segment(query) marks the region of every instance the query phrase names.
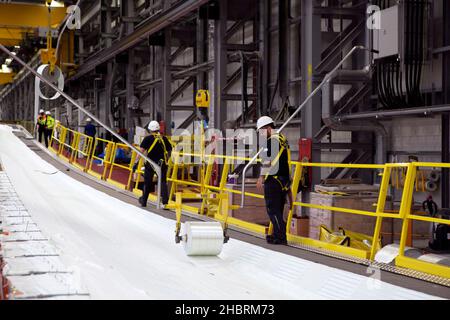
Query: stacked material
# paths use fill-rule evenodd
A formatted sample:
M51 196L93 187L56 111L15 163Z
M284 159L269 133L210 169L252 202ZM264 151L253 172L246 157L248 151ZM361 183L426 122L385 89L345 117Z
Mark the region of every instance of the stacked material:
M3 278L9 284L8 293L4 298L13 299L76 299L88 297L86 291L82 290L74 274L65 267L60 258L55 247L51 245L34 222L16 193L8 177L5 172L0 172L0 218L2 231L0 235L1 250L4 266L2 270Z

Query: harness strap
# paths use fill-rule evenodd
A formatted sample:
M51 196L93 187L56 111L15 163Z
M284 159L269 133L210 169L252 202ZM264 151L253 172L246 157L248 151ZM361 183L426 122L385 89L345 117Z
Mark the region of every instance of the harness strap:
M152 134L154 138L154 141L148 150L148 154L152 151L156 144L158 142L162 144L164 155L164 160L167 165L168 152L167 151L166 146L163 139L160 134Z
M281 134L277 134L273 135L273 137L278 140L281 146L280 150L275 158L271 163L271 167L272 167L277 164L281 156L286 148L287 152L289 175L290 177L291 171L290 165L291 159L291 154L290 149L285 137ZM278 182L282 185L282 184L277 178L277 176L272 176L275 177ZM268 172L265 177L266 180L269 175Z

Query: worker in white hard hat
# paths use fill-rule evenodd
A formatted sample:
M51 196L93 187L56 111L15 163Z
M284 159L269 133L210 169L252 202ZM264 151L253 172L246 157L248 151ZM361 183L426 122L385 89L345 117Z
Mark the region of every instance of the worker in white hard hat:
M96 129L95 125L92 124L91 118L87 118L86 121L86 123L84 133L89 136L93 138L95 138L96 133Z
M168 204L168 200L167 173L168 165L171 155L172 147L167 137L166 137L160 133L160 126L158 122L153 120L149 123L148 128L150 134L143 139L140 146L141 152L148 156L152 161L161 166L161 199L164 206ZM145 163L144 178L144 188L142 197L139 198L139 202L142 207L146 207L149 194L155 191L155 184L153 180L153 177L155 173L154 168L147 162ZM136 170L139 159L137 156L136 162L133 169Z
M267 116L261 116L257 122L257 129L260 135L260 145L266 146L261 154L261 157L263 165L260 176L257 182L257 188L261 190L264 189L264 196L268 215L273 226L273 235L268 235L266 239L268 243L277 244L286 244L286 224L283 215L286 199L289 195L290 202L292 206L292 199L290 191L290 186L291 182L290 175L290 149L287 140L282 134L275 131L275 125L273 119Z
M46 144L48 147L48 141L49 143L55 124L55 120L52 116L50 111L46 111L45 113L46 117L46 125L45 134Z
M42 137L44 137L45 144L48 149L48 141L46 138L46 122L47 120L45 112L43 109L40 109L39 114L37 120L36 127L38 135L38 140L41 144L42 142Z

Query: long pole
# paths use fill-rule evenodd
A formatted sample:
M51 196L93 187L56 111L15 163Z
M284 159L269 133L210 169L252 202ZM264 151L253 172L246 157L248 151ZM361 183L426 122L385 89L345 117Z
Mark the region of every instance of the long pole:
M101 121L96 117L84 108L77 103L74 99L61 90L56 86L34 70L18 57L10 52L7 48L0 44L0 49L23 66L25 68L48 85L53 89L59 93L67 100L74 105L88 116L96 121L100 125L108 131L119 140L126 145L140 156L152 166L158 176L157 199L157 208L160 209L161 185L161 167L154 162L112 129Z
M352 54L357 50L368 50L363 46L354 46L349 52L338 64L331 72L327 74L323 80L306 98L303 102L289 118L277 131L277 133L280 133L295 117L307 104L311 100L314 95L316 95L325 83L330 80L333 75ZM244 168L242 175L241 200L241 208L245 207L244 206L245 196L245 178L247 170L261 153L264 149L262 147L249 162Z

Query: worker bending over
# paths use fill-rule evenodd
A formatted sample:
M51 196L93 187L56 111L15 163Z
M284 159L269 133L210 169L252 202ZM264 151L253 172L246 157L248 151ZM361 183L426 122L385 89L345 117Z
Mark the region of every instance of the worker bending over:
M171 155L172 147L167 137L160 134L160 124L156 121L151 121L148 126L148 130L150 131L150 135L146 136L143 140L140 146L141 152L148 156L150 159L161 167L161 192L162 204L164 205L168 204L168 190L166 176L167 176L168 164ZM155 191L155 184L153 181L153 177L155 173L154 169L150 163L145 162L144 181L144 188L142 197L139 198L139 202L142 207L146 207L149 194ZM135 170L140 157L137 157L136 162L133 169Z
M51 116L51 112L50 111L46 111L46 124L45 135L46 145L48 148L48 142L50 141L51 137L55 124L55 119Z
M46 135L46 117L45 112L42 108L39 112L39 116L38 116L36 125L38 134L38 140L41 144L42 142L42 137L44 137L45 144L48 149L48 141Z
M263 165L260 177L257 182L257 188L261 190L264 183L264 196L268 215L273 226L273 235L268 235L266 239L268 243L279 244L287 244L286 235L286 224L283 217L284 208L286 201L286 197L289 196L290 204L292 207L292 198L290 190L291 181L290 176L290 152L289 145L286 138L280 133L276 133L273 119L267 116L263 116L257 120L257 128L261 139L266 139L267 143L267 147L261 154Z

